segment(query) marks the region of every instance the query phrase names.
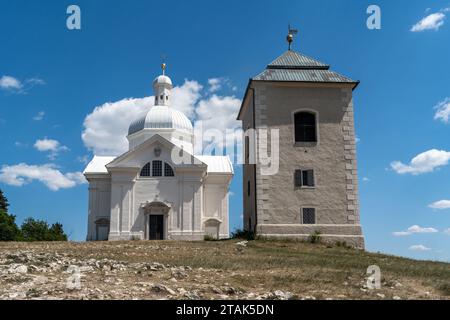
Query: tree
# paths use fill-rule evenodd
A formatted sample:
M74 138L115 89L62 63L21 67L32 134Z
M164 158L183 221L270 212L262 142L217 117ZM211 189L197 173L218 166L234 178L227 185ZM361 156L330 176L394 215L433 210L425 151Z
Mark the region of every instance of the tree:
M63 225L59 223L54 223L50 228L50 237L49 241L67 241L68 239L68 238L63 229Z
M23 241L46 241L49 227L47 222L39 220L35 220L34 218L27 218L23 223L21 227Z
M15 220L15 216L13 215L8 214L5 210L1 209L0 210L0 241L15 241L19 239L20 235L20 231L16 224Z
M27 218L24 222L21 227L21 236L24 241L67 241L67 236L64 232L62 224L58 223L53 224L50 228L47 222L40 220L36 220L32 218Z
M1 189L0 190L0 210L2 210L6 212L8 212L8 210L9 204L7 199L4 195Z

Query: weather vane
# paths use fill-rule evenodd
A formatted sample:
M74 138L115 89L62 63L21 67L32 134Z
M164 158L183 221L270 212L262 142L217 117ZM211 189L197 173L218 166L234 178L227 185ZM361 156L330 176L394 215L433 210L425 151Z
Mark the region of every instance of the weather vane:
M288 46L288 50L291 50L291 45L294 39L294 35L296 35L298 34L298 30L296 29L292 29L290 23L288 26L288 33L287 38Z

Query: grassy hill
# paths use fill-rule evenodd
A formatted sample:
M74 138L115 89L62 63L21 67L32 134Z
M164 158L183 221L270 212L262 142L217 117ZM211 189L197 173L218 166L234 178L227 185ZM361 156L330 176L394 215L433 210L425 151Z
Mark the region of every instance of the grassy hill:
M439 262L421 261L367 252L341 247L285 241L250 241L245 246L237 244L238 240L221 241L181 242L174 241L146 242L141 241L89 243L0 243L0 299L52 299L56 298L95 299L156 299L160 298L179 299L272 299L278 298L313 299L450 299L450 264ZM369 265L378 265L381 270L382 287L378 291L366 288L366 270ZM81 282L77 288L68 287L67 282L71 274L66 272L70 265L80 268Z

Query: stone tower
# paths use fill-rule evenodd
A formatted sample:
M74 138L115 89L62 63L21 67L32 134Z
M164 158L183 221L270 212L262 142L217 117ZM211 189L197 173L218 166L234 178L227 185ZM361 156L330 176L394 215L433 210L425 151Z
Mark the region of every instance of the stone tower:
M260 236L272 238L284 237L306 239L313 234L320 234L322 240L333 242L341 241L358 248L364 248L364 240L360 223L358 196L358 184L352 92L360 83L330 70L329 66L316 60L289 49L268 65L264 71L249 80L238 118L243 124L246 162L243 171L243 213L245 230L255 232ZM279 135L278 153L279 159L277 172L273 174L265 174L260 160L261 153L277 149L267 141L265 136L258 133L258 129L277 130ZM251 164L252 152L257 155L256 160ZM248 133L247 129L255 129L255 133ZM248 143L255 138L255 144Z

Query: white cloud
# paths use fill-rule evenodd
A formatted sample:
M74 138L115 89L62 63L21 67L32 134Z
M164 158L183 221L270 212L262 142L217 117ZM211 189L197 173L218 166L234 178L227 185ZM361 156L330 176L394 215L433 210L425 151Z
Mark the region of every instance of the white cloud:
M86 182L81 172L73 172L65 174L58 170L56 166L52 164L38 165L29 165L25 163L19 163L21 164L9 166L5 165L0 169L0 182L10 185L20 187L35 181L33 180L39 181L47 186L51 191L57 191L60 189L65 189L75 187L75 186Z
M219 96L215 94L205 100L200 101L195 111L197 116L195 125L197 130L200 126L202 127L203 139L197 139L197 141L210 141L220 148L222 147L234 145L235 140L240 141L242 137L241 131L236 131L236 129L240 129L241 127L240 121L236 120L236 117L242 101L233 96ZM219 136L219 132L223 137L215 137L215 131ZM202 147L198 145L196 147Z
M19 142L21 141L17 141L13 144L17 147L26 147L29 146L25 143Z
M430 227L424 228L417 225L414 225L410 227L405 231L394 232L393 234L396 236L405 236L413 234L437 233L439 231L434 228Z
M367 177L363 177L362 180L364 182L368 182L371 180Z
M89 163L89 156L87 155L82 155L84 156L79 156L77 157L77 161L86 165Z
M10 91L16 93L25 93L30 89L37 85L45 85L45 81L39 78L33 78L27 79L23 82L16 78L11 76L7 76L5 75L1 77L0 78L0 89L2 89Z
M43 79L37 78L31 78L26 80L26 83L30 84L31 86L40 85L45 85L46 83Z
M445 14L442 12L438 12L429 15L423 18L410 29L411 32L419 32L427 30L433 30L437 31L444 24Z
M427 251L431 250L431 249L423 245L413 245L409 247L409 250L416 251Z
M220 78L212 78L208 80L209 90L212 93L217 91L221 89L222 85L222 79Z
M208 79L208 91L211 93L216 93L221 90L225 89L233 91L237 91L238 88L234 85L230 79L225 77L219 77L215 78L212 78Z
M415 175L423 174L424 173L433 172L436 168L447 165L450 160L450 152L442 150L431 149L418 155L412 159L409 165L404 164L399 161L395 161L391 163L391 167L396 173L400 174L404 174L409 173Z
M95 108L93 112L86 117L84 121L84 130L82 133L82 139L86 147L91 150L97 155L118 155L127 150L128 143L126 137L130 123L146 112L153 104L155 100L151 97L137 99L129 98L114 102L109 102Z
M444 230L444 233L448 235L450 235L450 228L448 228Z
M51 139L45 139L35 141L34 147L38 150L42 152L47 151L56 151L58 148L60 144L58 141Z
M436 120L440 120L444 122L445 123L449 123L450 117L450 98L448 97L442 101L437 104L434 108L437 110L435 115L434 118Z
M174 87L172 90L172 98L171 107L184 113L188 118L192 119L195 115L195 106L198 101L201 97L201 91L204 87L194 80L185 80L184 84L179 87Z
M441 200L433 203L428 206L429 207L433 209L437 209L439 210L446 209L450 209L450 200Z
M37 112L39 113L33 117L33 120L38 121L44 120L43 119L45 115L45 112L43 111L39 111L41 112Z
M0 87L1 89L12 90L20 90L22 87L22 83L17 79L11 76L2 76L0 79Z
M44 139L40 139L36 140L34 146L38 151L45 152L49 152L49 153L48 157L52 160L54 160L57 156L60 151L65 151L70 150L65 146L61 145L59 141L53 139L49 139L45 138Z
M117 155L125 152L128 148L128 142L126 138L127 133L130 123L148 111L154 105L154 96L142 98L131 98L113 102L106 103L95 108L93 112L86 116L84 123L84 129L82 133L82 138L86 147L91 150L97 155ZM185 80L183 86L175 87L172 91L171 107L184 113L189 118L195 122L194 125L197 129L202 126L204 131L208 129L219 129L224 135L227 129L240 128L239 122L235 120L241 101L233 96L202 95L203 86L196 81L191 81ZM236 135L239 140L241 135Z

